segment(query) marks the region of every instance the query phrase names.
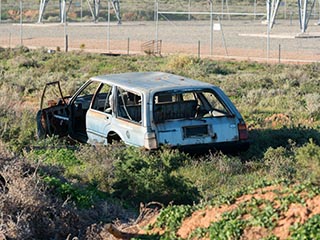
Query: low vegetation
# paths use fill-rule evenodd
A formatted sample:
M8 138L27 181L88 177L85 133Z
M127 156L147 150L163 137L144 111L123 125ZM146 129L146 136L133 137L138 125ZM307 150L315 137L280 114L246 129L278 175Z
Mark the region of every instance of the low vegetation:
M81 239L104 239L107 223L120 224L116 220L128 224L138 217L139 204L155 201L165 205L157 220L144 225L144 231L130 235L136 238L146 237L167 239L192 237L196 238L209 237L213 239L238 239L245 236L249 239L257 239L257 235L251 235L254 231L264 233L259 237L267 239L312 239L319 231L319 213L300 214L299 221L290 222L286 236L278 235L278 229L285 219L293 204L309 207L319 194L320 173L320 70L320 65L316 63L307 65L272 65L253 62L224 62L179 55L160 58L147 56L125 56L115 57L82 53L49 53L44 49L33 51L26 48L0 49L0 173L4 179L0 184L0 232L6 239L32 239L77 237ZM215 152L192 156L166 147L153 153L119 144L110 146L92 146L79 144L67 139L48 138L40 141L36 137L36 125L35 118L44 84L50 81L60 80L65 95L71 95L88 77L96 75L132 71L161 71L174 73L212 83L221 87L233 101L248 123L252 144L248 151L233 155ZM191 216L206 216L207 210L219 206L226 208L217 219L211 219L207 225L195 226L188 233L183 230ZM266 198L267 192L274 197Z

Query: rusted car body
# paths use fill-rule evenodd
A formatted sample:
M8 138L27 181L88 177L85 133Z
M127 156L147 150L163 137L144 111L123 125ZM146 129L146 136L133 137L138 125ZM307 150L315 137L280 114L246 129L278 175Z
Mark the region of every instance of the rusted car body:
M241 115L233 104L220 88L210 84L167 73L157 72L147 72L143 73L131 73L113 74L93 77L89 80L70 98L64 98L60 89L61 97L60 101L52 102L49 107L44 108L42 99L41 108L37 115L38 129L39 136L56 135L64 136L68 135L74 139L92 144L99 143L109 144L116 140L121 140L126 144L143 147L147 149L156 149L165 144L170 146L189 150L193 150L205 148L209 149L246 150L249 145L247 127Z

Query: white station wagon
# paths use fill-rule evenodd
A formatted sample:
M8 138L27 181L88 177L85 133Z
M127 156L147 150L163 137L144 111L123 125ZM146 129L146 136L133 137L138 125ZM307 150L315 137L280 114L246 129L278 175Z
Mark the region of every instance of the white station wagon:
M100 143L109 144L115 141L122 141L126 144L151 149L158 149L162 144L191 151L201 149L218 149L234 151L246 150L249 144L247 127L241 115L233 104L220 88L210 84L167 73L157 72L134 72L132 73L113 74L93 77L80 87L72 97L63 97L59 82L50 83L46 85L41 101L41 106L37 116L38 134L41 138L50 135L69 136L74 139L92 144ZM44 97L48 87L55 84L59 86L61 98L57 101L50 101L48 106L44 108Z

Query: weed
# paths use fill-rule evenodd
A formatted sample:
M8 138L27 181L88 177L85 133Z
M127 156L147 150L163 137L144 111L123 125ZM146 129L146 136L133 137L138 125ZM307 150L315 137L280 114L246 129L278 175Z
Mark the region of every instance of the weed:
M271 175L275 178L285 178L292 179L295 175L296 170L295 169L295 163L292 154L292 152L282 147L275 148L277 149L270 148L265 152L264 159L264 163L266 167L269 174Z
M182 205L180 206L169 206L160 212L160 213L155 223L152 227L160 228L165 230L165 234L164 235L165 237L169 237L176 238L175 233L177 231L181 224L183 219L189 216L192 212L192 207L187 205Z
M298 166L299 166L298 177L303 181L307 180L312 182L319 183L320 181L320 146L315 144L313 140L311 138L309 142L300 148L299 147L296 151L296 158Z
M294 225L291 229L291 234L290 239L319 239L320 225L320 215L318 214L317 214L312 217L305 223L303 224L298 224Z
M132 147L128 147L118 154L117 159L114 163L114 172L115 182L113 186L115 191L114 195L120 198L137 202L141 201L146 202L153 200L159 201L163 203L168 203L172 201L176 203L191 203L198 200L198 192L189 181L176 173L177 168L186 162L188 157L184 154L174 150L167 149L151 154Z

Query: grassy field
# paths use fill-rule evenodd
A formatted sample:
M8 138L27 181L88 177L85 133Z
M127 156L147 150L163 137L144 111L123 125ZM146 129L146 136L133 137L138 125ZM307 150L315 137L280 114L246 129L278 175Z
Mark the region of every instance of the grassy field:
M58 52L51 54L44 49L33 51L26 48L0 49L0 173L6 181L5 187L0 184L0 233L9 239L33 239L78 237L82 239L103 239L104 234L108 234L107 223L113 223L124 230L127 225L133 226L132 220L138 217L140 203L156 201L167 206L160 213L158 220L141 233L131 230L135 238L166 239L209 236L215 239L238 239L250 230L257 227L267 233L263 237L270 239L284 239L275 231L292 204L306 204L319 195L320 151L320 64L298 65L274 65L246 62L215 61L182 55L175 55L162 58L146 56L126 56L114 57L80 52L66 53ZM225 155L221 153L207 153L196 157L165 148L152 154L139 149L121 145L109 146L90 146L72 142L68 139L51 138L40 141L36 138L36 126L35 117L43 87L46 82L60 80L65 95L70 95L89 77L101 74L127 72L133 71L161 71L174 73L212 83L221 87L237 106L249 126L252 144L248 151L234 155ZM185 233L182 229L188 216L215 206L236 204L227 209L222 219L212 220L208 226L195 226L193 232ZM319 216L317 211L289 224L292 228L285 237L300 239L308 233L307 228L319 235L319 227L316 223ZM277 198L254 202L256 191L277 193ZM214 235L225 231L230 229L230 235ZM252 209L256 209L249 218L243 217ZM251 195L248 202L238 198ZM266 187L278 186L270 190Z

